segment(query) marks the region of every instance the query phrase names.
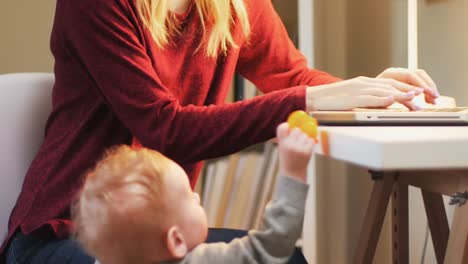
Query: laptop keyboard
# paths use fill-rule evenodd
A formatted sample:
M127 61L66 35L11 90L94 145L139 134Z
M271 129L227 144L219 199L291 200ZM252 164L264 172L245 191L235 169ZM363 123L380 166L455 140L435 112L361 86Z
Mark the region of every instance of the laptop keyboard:
M468 110L468 107L453 107L451 108L428 108L420 110L418 111L427 112L458 112L466 110Z
M449 108L425 108L421 110L417 110L417 112L459 112L463 111L468 110L468 107L451 107ZM370 112L368 111L375 112L408 112L409 110L405 108L395 108L381 109L357 108L353 110L356 111L361 111Z

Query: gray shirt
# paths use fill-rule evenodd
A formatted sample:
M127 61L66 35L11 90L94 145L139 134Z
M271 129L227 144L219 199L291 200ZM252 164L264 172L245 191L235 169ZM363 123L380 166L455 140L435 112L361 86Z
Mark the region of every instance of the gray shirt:
M280 176L271 202L267 205L260 230L255 230L249 231L247 236L235 239L229 243L219 243L201 244L195 248L181 260L165 262L164 263L190 264L221 263L225 264L236 263L266 263L270 264L281 263L286 263L293 252L297 240L300 236L302 229L303 223L305 202L308 189L308 185L291 177Z

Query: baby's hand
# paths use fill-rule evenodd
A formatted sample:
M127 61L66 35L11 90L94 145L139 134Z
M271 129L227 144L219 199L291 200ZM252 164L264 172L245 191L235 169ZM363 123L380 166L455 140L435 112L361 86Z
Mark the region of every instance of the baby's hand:
M315 145L314 140L299 129L295 128L290 131L288 123L281 123L277 129L277 136L279 143L279 147L280 173L284 175L296 178L305 182L307 177L307 165L311 157Z

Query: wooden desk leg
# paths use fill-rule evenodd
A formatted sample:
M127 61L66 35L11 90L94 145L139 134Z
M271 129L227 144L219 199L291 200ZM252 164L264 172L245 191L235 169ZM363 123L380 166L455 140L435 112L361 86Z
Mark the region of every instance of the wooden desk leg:
M395 183L393 188L392 197L392 229L393 233L392 238L393 264L409 264L409 252L408 217L408 185L404 184Z
M449 238L446 257L445 258L445 264L464 264L468 263L468 221L467 223L468 215L468 204L460 206L455 209L454 218L452 224L452 231Z
M361 231L354 258L353 263L358 264L371 264L373 259L381 230L389 200L392 192L392 188L395 180L393 175L384 175L382 179L375 181L368 206L363 224L361 228Z
M442 264L444 260L450 231L446 214L443 200L442 195L427 191L421 190L424 202L426 213L434 247L436 258L438 264Z

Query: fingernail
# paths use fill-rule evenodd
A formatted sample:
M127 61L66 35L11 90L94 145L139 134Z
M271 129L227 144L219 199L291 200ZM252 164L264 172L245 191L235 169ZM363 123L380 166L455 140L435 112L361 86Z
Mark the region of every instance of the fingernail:
M439 95L437 90L433 88L425 88L426 91L430 93L433 97L438 97Z
M417 94L416 93L415 91L412 91L408 92L404 95L407 97L413 97Z

